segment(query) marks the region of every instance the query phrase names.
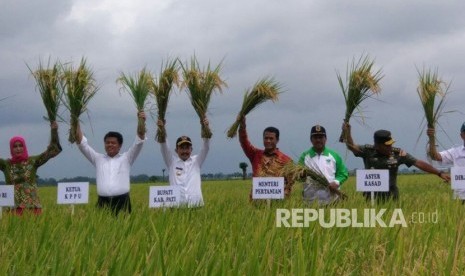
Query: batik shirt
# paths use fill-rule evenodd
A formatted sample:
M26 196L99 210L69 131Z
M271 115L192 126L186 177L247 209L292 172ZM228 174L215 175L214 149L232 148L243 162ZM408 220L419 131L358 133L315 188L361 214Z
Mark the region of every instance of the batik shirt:
M12 164L9 159L0 159L0 170L4 172L6 185L14 185L15 208L41 208L40 200L38 196L36 179L37 169L49 160L59 154L62 150L59 142L57 129L52 129L51 134L51 141L45 152L35 156L31 156L26 160L20 163Z
M239 128L239 138L241 146L245 154L251 162L253 174L253 177L284 177L282 170L287 163L292 162L292 159L283 153L277 148L272 152L268 153L263 150L257 148L253 146L250 142L245 128ZM285 176L285 197L289 196L292 190L293 181L288 179Z

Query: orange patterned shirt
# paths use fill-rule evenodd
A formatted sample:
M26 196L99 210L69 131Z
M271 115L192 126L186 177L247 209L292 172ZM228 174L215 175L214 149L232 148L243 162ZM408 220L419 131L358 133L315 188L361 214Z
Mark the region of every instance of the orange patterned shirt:
M285 165L293 160L288 156L283 153L277 148L271 153L266 153L264 150L254 147L250 142L245 128L239 128L239 140L242 148L245 154L251 162L253 174L254 177L279 177L283 176L282 170ZM292 190L293 181L288 179L284 175L285 179L285 197L289 196Z

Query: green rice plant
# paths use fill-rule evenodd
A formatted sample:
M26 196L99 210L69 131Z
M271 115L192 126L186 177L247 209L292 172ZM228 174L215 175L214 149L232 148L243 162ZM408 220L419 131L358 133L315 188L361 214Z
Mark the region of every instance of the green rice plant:
M281 92L282 88L281 84L269 77L265 77L256 82L253 87L245 92L241 109L237 117L236 121L232 124L227 133L227 137L232 138L236 136L239 127L242 119L244 117L248 114L259 105L269 100L275 102L278 100L278 96Z
M371 60L368 55L362 56L357 62L353 59L349 69L347 65L347 70L345 82L343 80L340 74L338 72L337 75L338 81L344 97L346 109L345 113L344 122L349 123L350 119L353 115L355 111L361 112L361 103L367 99L379 93L381 89L380 88L379 83L383 76L380 70L373 72L374 60ZM342 131L339 141L344 143L346 134Z
M444 113L444 109L446 98L448 94L450 85L439 78L437 69L433 71L429 69L424 68L421 72L417 69L419 77L419 84L417 88L417 93L420 99L424 114L424 120L427 128L436 128L439 119ZM436 139L435 135L429 135L429 149L426 153L430 156L432 155L431 149L436 150Z
M40 61L36 70L31 69L28 65L28 69L29 69L36 82L36 88L39 92L43 103L47 113L47 117L43 117L51 122L57 121L58 113L61 103L61 99L63 92L63 77L60 70L61 66L58 61L51 65L49 59L47 66L44 66Z
M235 180L203 181L202 188L205 201L205 207L194 209L171 208L167 209L149 209L148 204L149 186L160 183L152 183L131 185L131 200L133 212L128 215L112 216L109 211L96 209L97 194L95 185L90 185L89 204L75 205L75 214L71 215L69 206L56 204L57 187L40 187L43 214L37 217L29 214L18 217L3 209L3 216L0 220L0 275L59 275L63 274L82 275L183 275L188 274L199 275L324 275L328 274L347 275L440 275L445 274L462 275L465 270L464 246L465 220L465 210L460 200L452 200L450 187L428 174L398 175L398 183L401 196L398 202L391 202L371 207L360 193L355 190L355 178L351 176L344 185L350 200L337 202L337 206L321 208L324 215L300 227L276 227L277 209L317 210L305 205L301 198L302 187L297 184L289 200L277 202L270 207L249 205L247 196L250 190L251 181ZM370 217L364 217L364 209L387 210L381 219L388 222L394 210L401 209L409 226L381 227L321 227L321 223L330 224L331 218L330 214L338 209L357 210L358 217L349 216L349 220L370 221ZM412 220L413 214L437 212L437 221L429 221L426 215L424 221ZM306 216L302 213L298 216L289 218L289 222L293 221L303 223Z
M123 89L127 91L133 99L136 106L138 112L143 112L146 105L147 98L150 92L153 87L154 82L152 74L144 67L139 73L133 76L122 73L121 74L117 81L121 84ZM138 128L137 133L145 133L145 127L143 119L139 117Z
M178 73L179 67L176 59L171 61L169 59L164 65L162 62L161 70L159 75L153 83L153 95L155 98L157 105L158 119L164 122L171 91L174 85L179 86L179 75ZM162 143L166 141L166 130L164 127L158 126L156 136L157 141Z
M87 107L90 101L95 95L99 88L96 83L92 71L87 66L86 61L83 57L78 67L74 68L71 64L67 64L63 70L65 98L64 104L70 113L70 121L69 142L73 144L76 140L77 125L81 114L87 112Z
M204 123L208 109L208 106L210 102L211 96L215 90L222 92L223 87L227 87L226 83L220 76L220 72L222 63L218 64L215 68L211 67L210 62L205 69L200 68L198 61L195 56L191 58L190 63L181 64L183 79L182 87L186 87L192 105L199 117L201 122L201 138L212 138L212 133L208 125Z

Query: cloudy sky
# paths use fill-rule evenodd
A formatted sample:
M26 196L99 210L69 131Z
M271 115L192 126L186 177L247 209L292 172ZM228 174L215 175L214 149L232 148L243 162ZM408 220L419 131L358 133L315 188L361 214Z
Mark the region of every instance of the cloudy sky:
M378 1L240 0L230 1L208 0L185 1L177 0L106 0L102 1L86 0L0 0L0 98L5 98L0 103L0 157L9 158L8 140L16 134L26 137L30 154L38 154L46 148L49 140L49 125L42 118L46 113L27 66L36 67L40 61L55 60L77 64L83 56L95 73L95 77L101 88L89 106L90 114L83 117L83 128L95 150L103 152L103 135L110 130L120 131L125 137L124 150L134 141L136 125L136 110L132 100L115 81L121 72L134 73L145 67L158 74L163 59L178 58L186 62L195 54L201 65L223 63L221 74L229 86L222 93L213 95L208 116L213 133L211 149L203 168L203 173L232 172L240 171L238 164L247 160L236 139L227 139L225 133L234 120L241 105L244 91L262 77L273 76L285 87L278 103L265 103L247 117L249 134L253 144L262 148L261 130L272 124L281 130L280 149L296 160L309 146L309 131L312 125L321 124L327 128L329 145L345 156L348 168L361 168L363 162L347 153L344 146L337 142L345 109L336 73L345 74L348 62L366 53L375 59L375 67L383 72L382 93L377 100L367 100L364 106L366 125L353 121L354 140L359 143L371 143L373 131L382 128L391 130L398 146L424 160L426 139L423 135L417 145L423 114L416 91L418 80L417 68L436 68L443 80L451 84L446 109L460 111L444 115L440 123L450 137L438 132L438 139L446 148L460 143L459 128L465 117L463 113L465 82L465 22L463 1L410 1L392 0ZM68 124L61 122L59 131L64 151L38 170L39 176L59 178L81 175L94 176L95 170L74 145L67 143ZM185 91L175 91L168 106L167 129L171 145L178 136L186 134L193 138L195 154L200 148L200 125ZM132 170L132 174L160 175L164 166L158 144L154 142L155 122L151 117L147 122L149 138Z

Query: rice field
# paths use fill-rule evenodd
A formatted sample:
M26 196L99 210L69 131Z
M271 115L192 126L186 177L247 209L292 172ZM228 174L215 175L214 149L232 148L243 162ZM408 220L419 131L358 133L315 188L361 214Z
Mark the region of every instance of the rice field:
M128 216L113 217L108 212L95 209L96 196L95 187L91 186L90 201L89 205L75 205L75 215L71 215L70 206L56 204L56 187L46 187L39 189L44 209L43 215L37 217L29 216L17 217L4 212L0 225L1 244L0 251L0 275L229 275L325 275L329 274L348 275L421 275L426 274L463 275L465 271L465 246L463 238L465 222L465 207L458 201L452 200L449 186L433 175L411 175L399 177L400 202L376 205L377 210L385 208L388 215L395 209L401 209L408 227L323 227L317 222L312 222L306 227L289 228L276 226L276 208L319 208L303 204L300 197L301 185L297 184L290 201L253 205L247 201L251 182L239 180L203 182L205 207L197 209L148 209L148 193L150 184L132 185L131 197L134 212ZM355 180L352 176L342 189L350 199L332 207L324 209L326 218L332 208L351 209L362 210L373 207L355 189Z

